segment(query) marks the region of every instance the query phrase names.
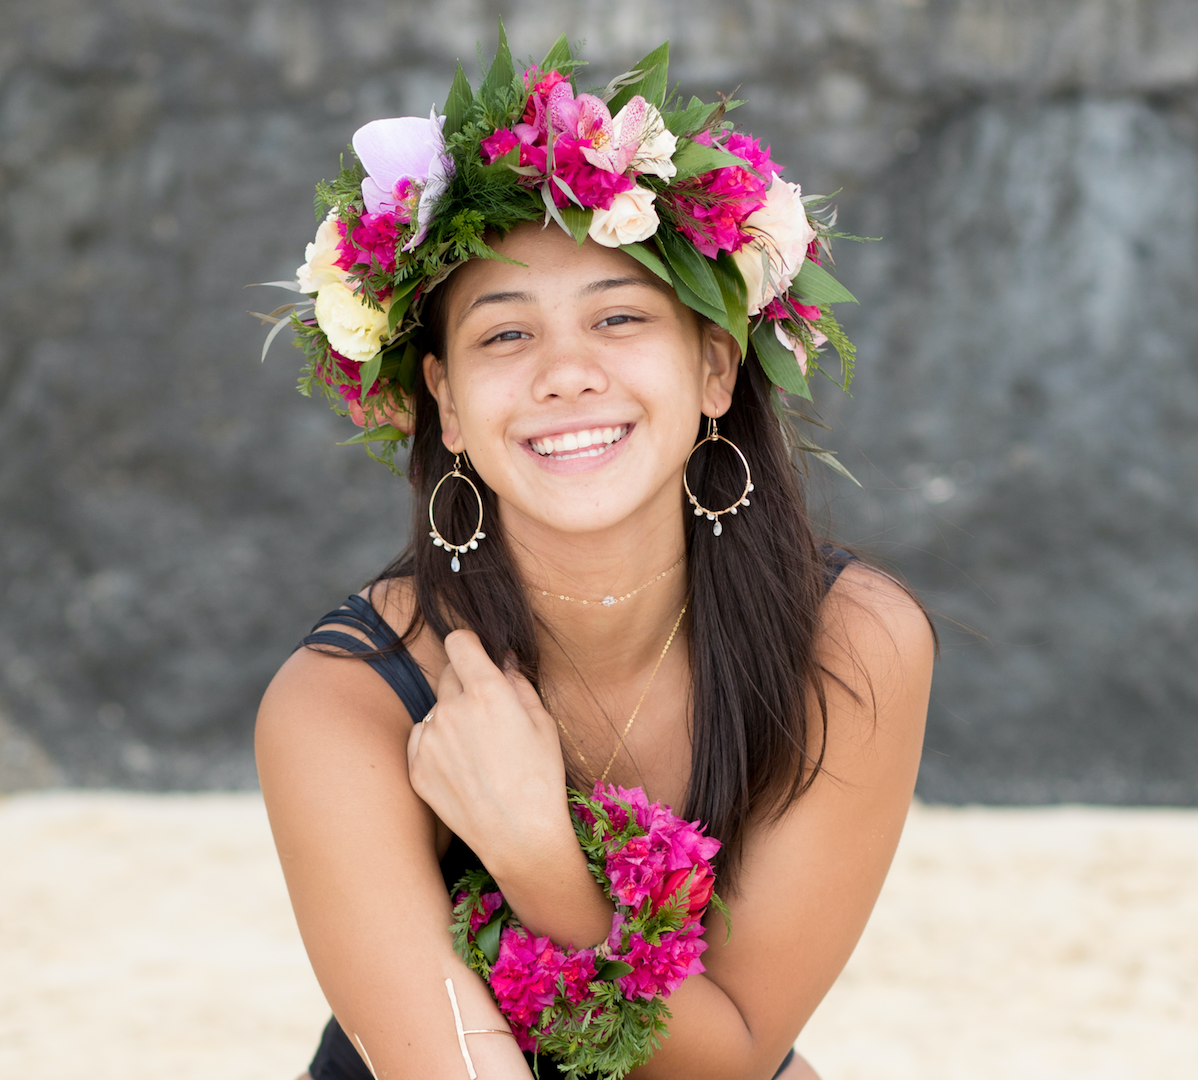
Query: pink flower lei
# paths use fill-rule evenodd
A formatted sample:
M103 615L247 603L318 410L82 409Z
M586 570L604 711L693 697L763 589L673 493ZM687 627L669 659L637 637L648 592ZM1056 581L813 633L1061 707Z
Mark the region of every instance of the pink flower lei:
M616 908L608 938L596 948L574 949L531 934L515 918L486 870L468 872L454 888L454 944L459 956L486 979L522 1050L549 1054L569 1072L589 1073L615 1080L649 1059L664 1032L669 1012L665 1002L689 975L703 972L703 917L710 904L727 916L727 909L713 890L714 874L711 863L721 845L696 822L688 823L659 802L650 803L642 790L597 784L590 797L571 791L570 800L576 835L597 878Z

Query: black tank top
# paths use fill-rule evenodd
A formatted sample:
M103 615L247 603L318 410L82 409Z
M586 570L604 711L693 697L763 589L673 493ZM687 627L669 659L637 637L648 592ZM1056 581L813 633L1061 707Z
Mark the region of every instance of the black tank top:
M365 661L384 679L402 702L413 722L418 722L436 705L436 698L426 678L394 630L364 597L352 594L341 607L320 619L301 643L301 647L333 648L356 654L387 650L380 655L364 657ZM324 1030L320 1044L308 1069L313 1080L373 1080L369 1070L335 1018L331 1018ZM455 834L440 865L447 890L453 887L466 870L482 867L479 858ZM825 591L831 588L852 555L840 549L825 545L820 547L824 558ZM536 1062L541 1080L553 1080L561 1075L552 1059L541 1057ZM778 1073L785 1069L795 1055L792 1049L781 1064ZM365 635L366 641L357 636L333 626L349 627ZM532 1068L534 1055L525 1053Z

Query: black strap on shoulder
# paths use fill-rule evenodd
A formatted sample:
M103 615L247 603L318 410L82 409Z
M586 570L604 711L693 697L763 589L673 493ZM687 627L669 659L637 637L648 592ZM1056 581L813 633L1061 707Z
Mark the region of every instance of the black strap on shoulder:
M823 570L826 596L847 564L856 558L853 554L832 544L825 543L819 545L819 550L823 560Z
M394 631L365 598L352 594L342 607L326 615L315 624L312 632L302 639L301 646L325 646L344 650L351 653L363 653L379 650L388 650L383 656L363 658L388 684L398 696L415 723L423 718L436 703L435 697L424 675ZM331 624L347 626L364 633L370 642L343 631L323 628Z

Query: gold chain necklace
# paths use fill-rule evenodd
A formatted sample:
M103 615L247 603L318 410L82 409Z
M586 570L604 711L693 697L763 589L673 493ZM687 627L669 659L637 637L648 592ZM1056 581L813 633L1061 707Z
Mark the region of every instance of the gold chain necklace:
M597 776L589 765L579 745L556 713L552 713L560 729L569 741L581 763L591 774L592 779L600 783L604 782L630 731L646 696L676 635L688 605L684 603L667 640L660 653L650 678L643 691L601 775Z
M563 601L579 603L585 606L602 606L611 607L634 596L643 590L659 581L671 573L681 565L685 558L685 551L674 564L650 580L630 592L618 597L609 594L600 600L593 600L581 599L562 594L554 594L545 590L538 590L542 596L551 597Z

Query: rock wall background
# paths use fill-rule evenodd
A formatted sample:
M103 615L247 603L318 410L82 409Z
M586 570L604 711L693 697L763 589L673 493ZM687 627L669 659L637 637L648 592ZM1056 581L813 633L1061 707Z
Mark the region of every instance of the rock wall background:
M243 312L279 301L243 283L290 276L314 227L310 194L362 121L440 104L459 56L470 70L476 38L491 46L500 13L519 52L539 55L562 28L585 41L598 84L668 36L674 77L701 96L736 90L751 102L737 117L770 140L807 191L841 189L842 222L885 243L839 249L842 273L864 302L847 317L861 348L857 397L820 396L837 447L866 490L826 482L827 506L840 533L891 560L946 619L920 794L939 801L1198 803L1198 304L1198 6L1190 0L684 0L532 3L267 0L3 0L0 87L0 790L49 782L136 787L238 787L252 785L251 718L263 685L311 620L372 574L402 546L408 517L403 485L353 450L332 447L345 432L325 409L291 392L296 365L285 347L258 365L261 331Z

